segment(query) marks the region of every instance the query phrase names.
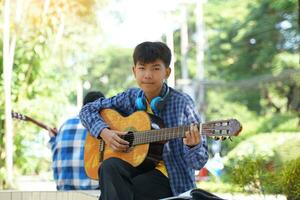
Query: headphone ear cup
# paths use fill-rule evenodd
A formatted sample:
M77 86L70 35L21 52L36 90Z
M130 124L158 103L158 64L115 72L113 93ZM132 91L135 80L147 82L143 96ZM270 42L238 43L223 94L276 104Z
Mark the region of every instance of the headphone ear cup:
M164 108L165 102L162 98L161 100L156 103L156 107L158 111L160 111Z
M139 97L137 98L135 104L136 102L136 106L138 110L146 110L146 106L144 101L142 97Z
M162 98L158 96L159 97L155 97L154 100L153 98L150 104L151 109L155 112L157 112L161 110L162 108L161 104L162 102Z

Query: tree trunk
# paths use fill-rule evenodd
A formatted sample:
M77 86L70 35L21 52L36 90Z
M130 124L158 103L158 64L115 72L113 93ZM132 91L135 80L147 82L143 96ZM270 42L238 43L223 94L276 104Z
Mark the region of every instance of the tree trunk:
M8 186L12 184L13 172L13 130L11 112L11 86L13 57L14 56L10 54L15 50L10 48L10 0L5 0L4 5L4 14L3 37L3 70L4 82L5 108L5 153L6 173ZM11 42L15 42L14 38ZM15 44L12 45L13 49Z
M10 17L11 4L10 0L5 0L4 3L4 10L3 8L4 13L3 34L3 62L4 90L5 102L4 100L5 108L5 151L6 175L8 186L12 186L13 176L13 131L11 111L12 111L11 98L11 92L12 72L14 60L14 56L16 43L18 24L20 22L21 18L23 1L16 1L15 10L14 27L14 31L10 35L10 26L11 22Z

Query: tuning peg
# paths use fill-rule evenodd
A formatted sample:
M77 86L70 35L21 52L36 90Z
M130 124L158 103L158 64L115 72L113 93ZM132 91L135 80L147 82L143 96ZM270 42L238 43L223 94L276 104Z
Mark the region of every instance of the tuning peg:
M218 136L212 136L213 139L217 141L221 138Z
M211 136L211 138L217 141L219 140L224 141L227 139L229 139L231 142L232 140L230 136Z
M229 137L227 136L216 136L216 140L226 141L225 140Z
M221 140L223 141L227 139L227 137L225 136L221 136Z

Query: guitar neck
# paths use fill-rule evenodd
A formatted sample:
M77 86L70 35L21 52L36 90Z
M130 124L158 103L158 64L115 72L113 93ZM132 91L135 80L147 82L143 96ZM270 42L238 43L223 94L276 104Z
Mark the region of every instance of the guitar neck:
M29 121L44 129L47 130L51 130L51 128L40 122L27 116L28 121Z
M43 123L32 118L25 115L20 114L15 112L12 112L12 117L20 120L32 122L34 124L40 127L41 128L46 129L44 130L50 131L55 135L57 135L57 132L55 128L52 128L48 126Z
M155 130L144 131L134 132L133 135L133 145L143 144L155 142L164 141L177 138L181 138L185 137L185 132L190 130L190 125L186 125L184 126L183 126L172 128L155 129ZM233 119L228 121L229 120L211 121L212 122L202 123L196 124L200 134L202 135L211 136L236 136L241 131L241 127L238 121Z
M133 145L143 144L162 141L178 138L181 138L185 136L185 132L189 130L190 126L180 126L182 127L170 128L166 128L155 130L144 131L136 132L134 134L134 138Z

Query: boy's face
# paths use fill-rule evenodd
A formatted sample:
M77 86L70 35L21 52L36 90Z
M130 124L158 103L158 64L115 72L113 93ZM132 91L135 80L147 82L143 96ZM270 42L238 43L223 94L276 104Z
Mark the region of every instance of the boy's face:
M144 92L146 96L151 96L149 97L158 96L161 90L164 80L168 78L171 72L171 70L167 65L166 67L164 63L162 60L158 59L156 61L149 63L144 64L146 63L137 62L135 66L132 69L138 85Z

